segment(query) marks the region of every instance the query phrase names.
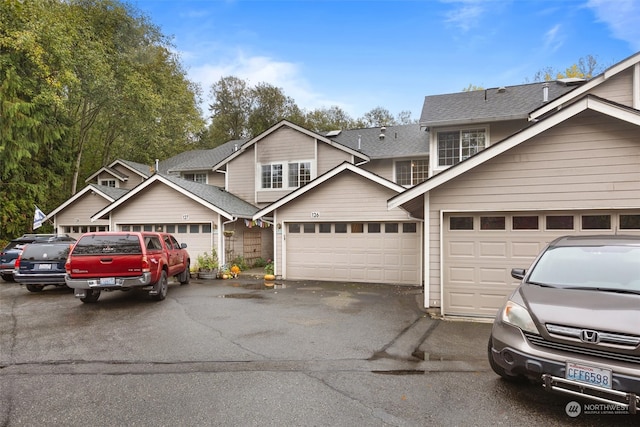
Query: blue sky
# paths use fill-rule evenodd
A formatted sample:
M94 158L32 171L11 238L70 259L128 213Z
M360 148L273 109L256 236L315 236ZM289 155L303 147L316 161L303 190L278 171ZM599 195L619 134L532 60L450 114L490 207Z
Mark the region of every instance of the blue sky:
M131 4L149 17L166 36L171 36L190 79L200 84L206 98L212 84L225 76L235 76L254 84L265 82L281 88L302 108L309 110L337 105L356 118L376 107L383 107L395 115L402 111L411 111L413 119L419 118L424 97L429 95L458 92L470 84L487 88L520 84L531 81L536 72L546 67L563 70L587 55L596 57L599 64L612 65L640 51L640 0L349 0L289 0L285 1L251 0L128 0Z

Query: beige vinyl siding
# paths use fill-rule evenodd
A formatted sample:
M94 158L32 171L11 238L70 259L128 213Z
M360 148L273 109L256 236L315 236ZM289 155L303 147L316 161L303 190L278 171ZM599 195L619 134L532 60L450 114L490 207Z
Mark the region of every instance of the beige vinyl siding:
M376 160L373 160L361 166L363 169L373 173L393 182L396 182L394 174L395 167L394 166L394 160L388 159L380 159Z
M212 185L224 188L225 186L225 174L217 172L213 172L209 171L207 174L207 184Z
M257 163L261 164L265 164L284 161L299 160L306 160L315 158L315 139L307 135L290 128L283 127L270 134L255 144L257 148Z
M341 164L346 161L352 163L352 156L349 154L339 149L322 142L317 142L317 176L321 175Z
M633 67L621 72L592 89L589 93L626 106L633 106L632 100L633 74Z
M119 187L126 189L131 189L135 187L139 184L144 181L144 178L137 173L132 171L132 170L123 166L119 164L115 164L114 169L116 170L124 176L128 176L128 180L119 183ZM149 172L151 174L151 168Z
M430 281L430 300L440 298L440 211L484 211L571 210L620 209L638 207L640 200L640 130L632 125L593 112L585 112L523 143L498 157L484 163L455 179L431 191L429 219Z
M77 200L55 215L56 226L59 232L63 232L61 227L70 226L72 227L80 225L85 226L109 226L108 219L91 222L90 217L111 203L106 199L99 195L89 191L82 196ZM68 233L73 237L77 238L83 233Z
M489 136L490 140L487 146L495 144L497 142L502 140L526 127L527 127L531 124L525 119L520 120L515 120L503 122L491 123L489 127Z
M251 203L256 203L256 168L254 162L255 146L250 148L227 164L227 178L228 186L227 191Z

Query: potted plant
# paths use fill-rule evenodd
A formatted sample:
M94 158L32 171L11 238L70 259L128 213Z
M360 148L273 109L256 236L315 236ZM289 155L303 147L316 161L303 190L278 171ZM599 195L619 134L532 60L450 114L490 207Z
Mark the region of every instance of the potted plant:
M197 256L198 274L199 279L212 279L217 277L218 269L219 266L217 252L213 247L211 253L205 252Z

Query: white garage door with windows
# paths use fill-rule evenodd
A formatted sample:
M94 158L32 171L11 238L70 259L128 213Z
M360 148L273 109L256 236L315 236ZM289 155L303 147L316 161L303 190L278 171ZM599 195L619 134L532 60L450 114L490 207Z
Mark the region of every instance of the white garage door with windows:
M421 282L420 274L421 266L421 224L414 222L378 222L348 223L285 223L286 268L285 275L287 279L297 280L304 279L345 281L412 285L419 286Z
M640 212L599 211L595 212L547 212L507 213L503 212L489 213L444 213L443 218L443 261L442 310L445 315L493 317L519 283L510 276L511 268L528 268L539 252L551 241L560 236L570 234L627 234L640 235Z

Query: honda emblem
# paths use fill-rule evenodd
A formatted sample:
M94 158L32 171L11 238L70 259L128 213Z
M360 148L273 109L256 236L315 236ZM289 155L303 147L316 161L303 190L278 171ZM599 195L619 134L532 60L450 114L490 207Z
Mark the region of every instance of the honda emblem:
M599 336L597 331L591 330L582 330L580 336L580 337L583 342L590 343L598 343L599 341Z

